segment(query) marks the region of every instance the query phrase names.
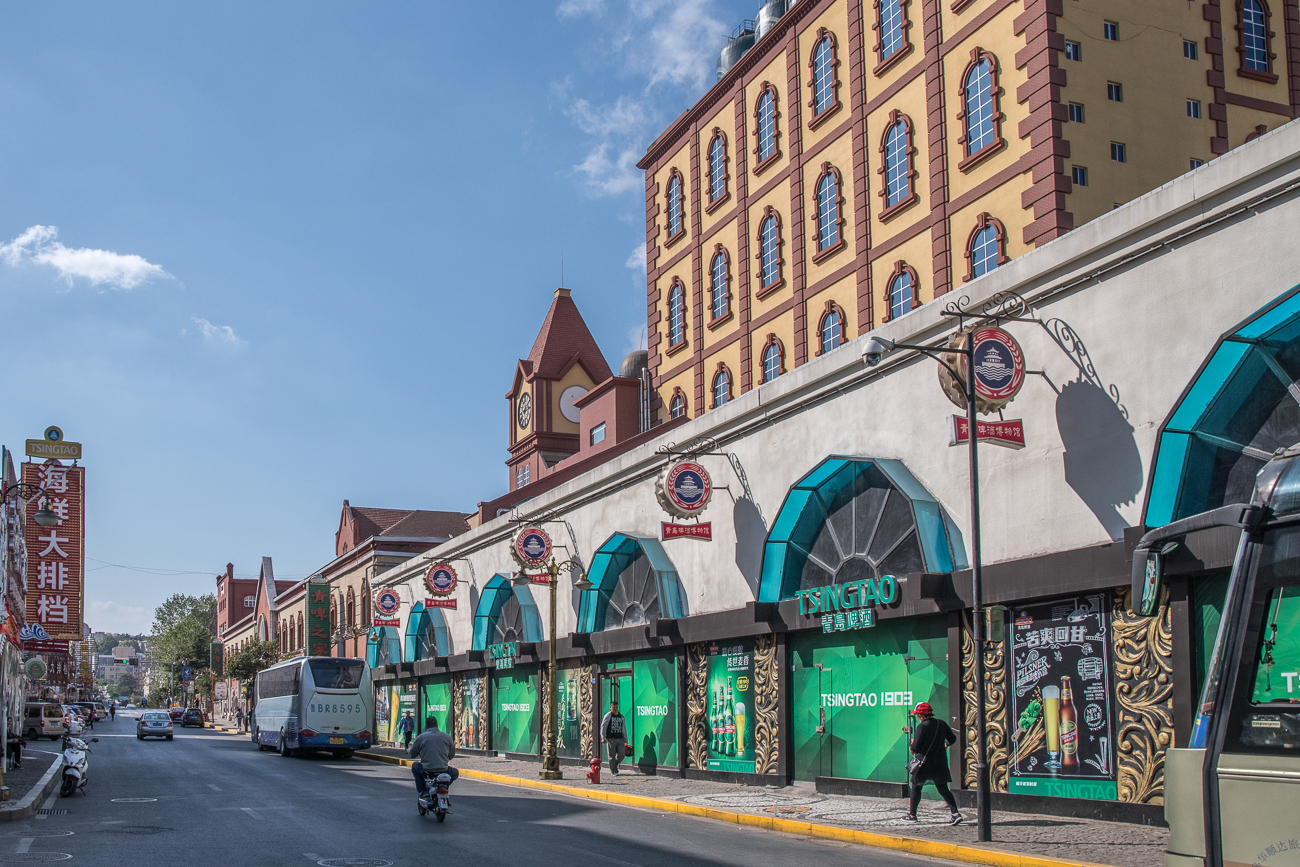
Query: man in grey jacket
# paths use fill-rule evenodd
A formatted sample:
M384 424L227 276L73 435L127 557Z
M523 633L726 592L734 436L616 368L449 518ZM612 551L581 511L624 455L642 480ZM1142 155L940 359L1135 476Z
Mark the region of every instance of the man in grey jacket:
M412 766L413 775L416 781L418 794L423 796L427 791L427 777L447 773L453 782L459 777L459 771L448 764L455 755L455 748L451 735L439 730L436 716L430 715L426 721L426 730L414 739L407 750L410 757L416 760Z
M602 741L607 744L610 770L612 775L619 775L619 765L624 760L627 741L627 728L626 719L620 712L617 700L611 700L609 711L602 720L599 733Z

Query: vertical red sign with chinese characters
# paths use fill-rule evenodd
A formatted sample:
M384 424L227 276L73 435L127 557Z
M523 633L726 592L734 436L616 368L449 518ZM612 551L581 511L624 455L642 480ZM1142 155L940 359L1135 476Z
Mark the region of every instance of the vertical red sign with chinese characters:
M305 623L306 635L306 655L311 656L330 656L330 586L324 583L309 583L307 590L307 618Z
M52 459L40 464L30 462L22 464L22 481L39 487L45 492L27 502L25 527L28 555L26 602L26 620L29 625L40 624L52 639L83 641L84 581L84 543L85 471L82 467L62 465L58 460ZM48 496L50 509L60 518L55 526L47 528L37 524L33 517Z

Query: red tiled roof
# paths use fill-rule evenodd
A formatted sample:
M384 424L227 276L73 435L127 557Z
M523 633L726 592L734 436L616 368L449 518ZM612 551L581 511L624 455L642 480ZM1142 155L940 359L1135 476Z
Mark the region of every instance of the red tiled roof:
M411 514L413 510L405 510L357 507L351 507L356 530L354 538L359 541L373 535L379 535Z
M450 538L468 531L467 515L458 512L421 510L415 510L386 530L382 535L400 537L431 537Z
M575 358L581 363L595 382L600 382L612 376L610 368L567 290L558 290L526 361L530 366L534 375L547 379L558 379Z

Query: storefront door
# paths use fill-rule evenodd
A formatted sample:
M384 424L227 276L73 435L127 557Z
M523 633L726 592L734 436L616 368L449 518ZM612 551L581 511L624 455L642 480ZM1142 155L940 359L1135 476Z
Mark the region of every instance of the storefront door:
M831 747L834 718L822 703L821 696L833 694L833 668L819 663L810 668L796 668L793 674L794 716L794 743L798 745L795 756L797 779L812 780L819 776L834 776L833 759L835 751Z
M634 694L633 689L633 679L630 671L623 670L601 673L601 700L599 713L601 721L610 709L611 702L616 703L620 712L625 717L628 737L626 759L630 762L635 761L634 755L636 745L635 716L632 704Z

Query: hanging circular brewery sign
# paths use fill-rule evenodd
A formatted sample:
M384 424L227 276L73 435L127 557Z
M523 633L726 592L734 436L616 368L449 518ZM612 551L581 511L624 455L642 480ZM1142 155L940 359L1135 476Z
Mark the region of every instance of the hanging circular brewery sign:
M987 326L974 329L973 339L976 406L978 412L988 414L1001 410L1016 396L1024 382L1025 366L1023 351L1013 336L1002 328ZM955 405L962 409L966 408L965 383L957 379L946 365L940 364L938 368L939 379L944 392ZM967 359L963 354L944 354L944 360L961 372L963 376L967 374ZM964 348L967 330L962 330L952 335L947 346L952 349Z
M42 657L33 657L25 662L25 672L29 680L41 680L45 678L48 672L48 668L46 663Z
M661 506L669 513L679 517L687 518L699 515L708 505L712 492L711 478L707 470L701 465L692 461L679 461L668 465L656 482L656 493Z
M436 563L431 565L426 573L425 580L427 589L436 596L449 596L454 590L457 583L457 575L455 571L448 563Z
M387 617L391 617L397 614L400 609L401 601L395 590L391 589L386 589L379 592L375 598L376 611L380 616Z
M539 568L550 558L552 551L552 542L550 536L539 526L524 525L516 536L511 549L512 555L524 570Z

